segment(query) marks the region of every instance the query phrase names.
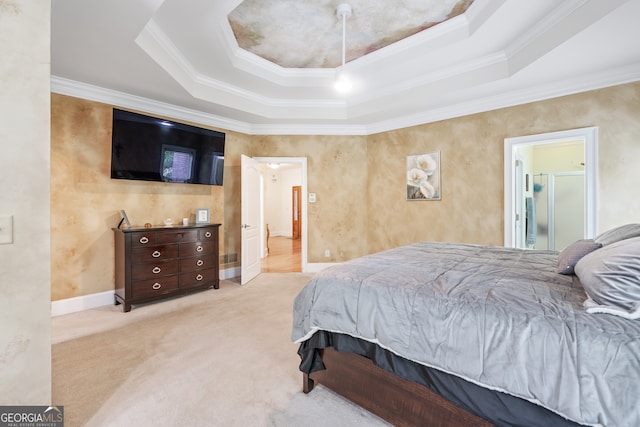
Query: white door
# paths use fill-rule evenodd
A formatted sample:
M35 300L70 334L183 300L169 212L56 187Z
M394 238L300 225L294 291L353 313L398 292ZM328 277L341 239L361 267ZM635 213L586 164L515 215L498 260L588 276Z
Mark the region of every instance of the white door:
M245 155L241 155L241 284L245 284L255 277L261 272L260 244L260 175L259 162Z

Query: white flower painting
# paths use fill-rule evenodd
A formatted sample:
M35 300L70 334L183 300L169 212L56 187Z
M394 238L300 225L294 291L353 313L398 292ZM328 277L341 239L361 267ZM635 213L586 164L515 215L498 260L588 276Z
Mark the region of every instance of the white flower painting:
M440 152L434 152L432 153L407 156L407 161L406 165L407 169L406 175L407 185L407 200L441 200L440 181Z

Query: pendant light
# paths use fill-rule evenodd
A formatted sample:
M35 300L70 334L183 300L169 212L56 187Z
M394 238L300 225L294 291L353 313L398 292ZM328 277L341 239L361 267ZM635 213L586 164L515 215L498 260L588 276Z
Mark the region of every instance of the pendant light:
M346 20L352 15L352 9L350 4L344 3L339 5L338 6L336 12L337 16L342 19L342 65L336 75L335 85L335 89L340 92L347 92L351 89L352 85L344 71L346 59Z

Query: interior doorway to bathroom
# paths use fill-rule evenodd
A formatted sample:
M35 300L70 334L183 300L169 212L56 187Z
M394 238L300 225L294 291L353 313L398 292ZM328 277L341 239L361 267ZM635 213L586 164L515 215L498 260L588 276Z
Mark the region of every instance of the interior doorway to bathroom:
M565 131L505 139L505 234L505 246L522 248L560 250L577 239L593 237L596 231L596 223L597 127L591 127Z

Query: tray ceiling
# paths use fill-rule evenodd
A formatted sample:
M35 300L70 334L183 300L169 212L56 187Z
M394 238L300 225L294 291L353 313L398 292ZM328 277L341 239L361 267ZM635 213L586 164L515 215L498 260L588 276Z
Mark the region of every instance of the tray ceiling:
M340 1L250 0L56 0L52 2L52 91L248 133L294 133L367 134L626 82L640 80L640 51L635 43L640 37L636 17L640 15L640 0L540 0L524 2L517 0L404 0L395 2L363 0L350 1L354 13L347 21L348 72L354 82L353 90L345 95L335 92L333 83L341 55L342 23L335 10Z
M285 68L335 68L342 64L342 20L337 15L336 0L319 0L312 2L301 2L297 0L282 0L266 2L262 0L244 0L227 17L239 47ZM347 3L354 12L346 20L346 61L348 62L404 39L465 12L474 0L397 0L393 2L379 2L367 0L352 0Z

